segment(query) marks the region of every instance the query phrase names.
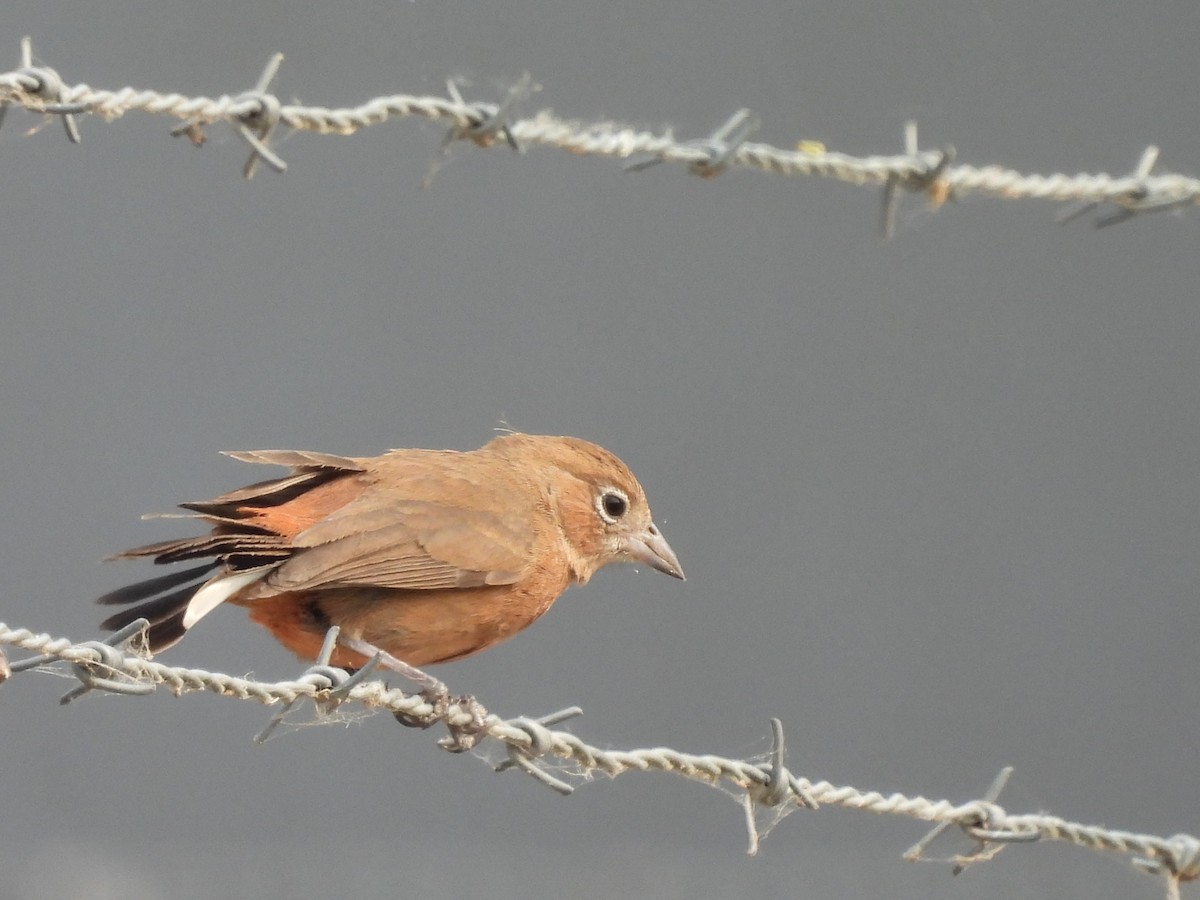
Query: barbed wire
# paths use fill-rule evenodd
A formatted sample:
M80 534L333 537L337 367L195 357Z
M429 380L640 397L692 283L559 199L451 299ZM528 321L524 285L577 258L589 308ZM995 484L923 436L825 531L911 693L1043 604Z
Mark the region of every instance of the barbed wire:
M182 121L170 133L203 144L205 126L228 122L252 150L242 173L251 178L261 161L280 173L288 167L269 143L278 126L321 134L347 135L395 119L415 117L450 125L430 172L431 177L453 141L468 140L484 148L502 143L518 152L528 145L552 146L579 155L633 159L625 171L641 171L657 163L678 163L705 179L736 167L789 176L814 176L883 187L881 226L886 237L893 234L897 204L903 193L924 193L935 210L951 199L975 193L1008 200L1037 199L1075 202L1058 217L1065 224L1103 204L1114 208L1094 218L1100 228L1146 213L1179 210L1200 204L1200 179L1175 173L1154 173L1160 150L1149 146L1131 173L1027 174L998 165L974 166L957 162L954 147L921 150L915 122L906 125L903 153L860 157L829 150L820 142L798 140L793 150L747 140L761 120L747 109L738 110L709 137L679 141L670 129L658 134L613 122L563 118L546 109L526 118L513 118L513 109L533 91L528 74L514 84L499 103L466 101L452 80L446 97L397 94L379 96L357 106L335 108L282 103L269 89L284 56L273 55L253 89L214 98L131 88L108 90L66 83L54 68L35 64L30 38L22 41L19 67L0 75L0 123L9 106L60 118L72 143L81 141L77 117L91 113L111 122L133 111L169 116Z
M458 753L489 737L502 745L508 756L494 770L519 769L562 794L574 789L547 769L550 759L572 764L583 775L599 772L613 777L630 771L666 771L713 786L728 785L740 793L749 834L749 853L757 852L760 835L759 815L764 809L775 810L777 818L800 809L817 810L823 805L908 817L937 825L903 855L907 861L921 860L932 842L954 825L974 843L970 851L951 857L955 875L973 863L989 860L1007 845L1053 840L1089 849L1126 854L1137 869L1164 878L1167 898L1178 900L1180 883L1200 878L1200 838L1187 834L1160 837L1075 822L1043 813L1011 814L996 802L1012 770L1004 768L982 797L962 803L867 790L799 777L787 769L782 722L772 719L772 748L766 763L715 755L686 753L665 747L624 750L601 749L552 726L582 713L575 707L537 718L505 718L485 713L473 698L454 698L442 703L371 680L372 666L352 675L327 663L337 631L331 630L320 660L293 681L265 682L196 669L167 666L133 651L144 646L145 620L140 620L104 640L81 643L0 623L0 684L19 673L40 670L57 661L67 661L81 683L60 700L66 704L93 690L140 695L154 693L161 684L176 696L200 691L282 707L256 739L263 742L299 701L312 700L321 719L345 705L392 712L402 724L424 728L440 723L448 727L451 735L438 743ZM2 650L8 645L38 654L10 664Z
M958 164L953 147L921 150L915 123L906 126L903 154L857 157L802 140L793 150L747 140L760 126L760 119L747 109L738 110L709 137L679 141L669 129L659 134L606 121L567 119L545 110L523 119L512 115L534 88L526 75L497 103L466 101L453 81L445 97L392 94L344 109L283 103L269 91L283 58L274 55L251 90L215 98L124 88L113 91L66 83L55 69L35 63L30 39L22 40L19 67L0 75L0 126L10 106L60 119L70 141L80 143L79 117L92 114L110 123L135 110L180 120L170 132L202 145L208 125L228 123L251 149L242 174L250 179L260 163L282 173L288 166L270 145L277 128L345 136L392 119L417 118L449 125L430 175L455 141L467 140L483 148L502 144L518 152L531 145L555 147L575 154L631 160L625 170L637 173L659 163L683 164L691 173L710 180L734 167L787 176L814 176L883 188L882 230L891 236L899 200L905 193L925 194L933 208L967 194L1076 202L1059 217L1065 223L1106 204L1113 207L1095 218L1100 228L1144 213L1183 209L1200 203L1200 179L1154 171L1160 151L1152 145L1129 174L1026 174L1000 166ZM81 683L62 698L68 703L93 690L145 696L163 686L176 696L201 691L281 707L256 739L264 741L299 703L310 699L322 717L349 705L392 712L404 725L445 725L451 734L439 743L451 751L467 750L488 737L504 747L506 756L496 770L518 769L562 794L574 788L549 770L550 759L574 765L580 773L670 772L710 785L729 785L741 794L752 853L757 852L764 809L781 814L828 805L935 822L935 827L903 855L917 861L945 830L957 826L973 843L972 850L954 857L954 872L992 857L1008 844L1050 840L1130 856L1137 869L1163 877L1168 898L1179 897L1179 883L1200 878L1200 838L1184 833L1166 838L1079 823L1041 813L1011 814L996 802L1011 770L1003 770L982 797L961 803L866 790L799 777L786 768L783 724L772 719L772 749L767 763L659 748L604 750L553 726L580 714L576 707L537 718L490 716L468 697L441 702L386 686L367 667L352 675L321 660L292 681L268 682L161 664L127 648L140 637L140 622L104 641L77 642L0 624L0 644L38 654L11 664L0 648L0 681L65 660Z

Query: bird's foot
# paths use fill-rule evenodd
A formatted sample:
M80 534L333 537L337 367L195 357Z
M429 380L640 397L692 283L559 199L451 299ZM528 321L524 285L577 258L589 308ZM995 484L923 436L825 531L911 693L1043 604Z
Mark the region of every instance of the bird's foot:
M431 707L431 712L422 714L407 713L399 711L393 712L394 718L405 727L426 729L444 719L451 704L451 699L448 688L444 683L438 682L437 684L428 686L419 692L419 696Z
M438 681L437 685L421 691L420 696L431 706L431 712L420 715L398 712L392 713L397 721L404 726L426 729L439 722L444 722L450 735L439 740L439 746L454 753L470 751L486 734L489 721L489 712L474 696L464 695L452 696L444 684ZM451 707L457 707L455 715L451 718Z
M370 658L378 658L380 666L400 674L418 687L420 696L431 706L431 712L421 715L399 712L392 713L397 721L406 727L425 729L444 721L451 735L439 741L439 745L451 752L464 752L473 748L486 734L489 715L485 707L473 696L452 696L444 682L380 649L365 641L340 635L337 641L347 648ZM450 721L449 710L454 705L467 716L466 721Z
M437 741L440 746L450 752L459 753L469 751L486 736L490 718L487 709L473 696L465 695L452 698L451 702L469 717L465 722L451 721L448 717L443 719L449 732L448 736Z

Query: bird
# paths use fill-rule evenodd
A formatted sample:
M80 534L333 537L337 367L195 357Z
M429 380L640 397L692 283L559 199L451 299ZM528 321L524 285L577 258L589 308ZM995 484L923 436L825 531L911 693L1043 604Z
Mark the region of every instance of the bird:
M356 671L371 661L419 680L419 667L463 659L508 639L538 619L571 584L585 584L599 568L612 563L639 563L683 581L685 577L677 556L653 520L643 489L628 467L608 449L577 437L504 433L473 451L398 449L373 457L347 457L317 452L278 450L224 452L237 461L288 467L286 475L233 490L211 500L181 503L182 515L212 526L208 533L149 544L114 554L110 559L152 558L157 565L203 560L203 564L113 590L95 602L126 607L103 621L102 628L116 631L143 617L148 620L147 645L152 655L173 646L206 615L224 603L247 608L250 617L302 660L316 660L331 626L339 628L329 664Z

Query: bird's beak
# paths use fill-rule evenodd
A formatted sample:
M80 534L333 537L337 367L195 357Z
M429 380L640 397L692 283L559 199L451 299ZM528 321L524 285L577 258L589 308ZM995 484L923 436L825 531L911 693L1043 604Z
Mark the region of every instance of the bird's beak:
M656 525L652 524L644 531L630 536L626 542L626 549L631 559L644 564L656 570L682 580L686 580L678 558Z

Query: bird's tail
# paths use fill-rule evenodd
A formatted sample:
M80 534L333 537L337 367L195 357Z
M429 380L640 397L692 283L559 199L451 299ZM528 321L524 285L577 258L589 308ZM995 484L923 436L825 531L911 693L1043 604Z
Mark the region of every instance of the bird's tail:
M150 624L148 639L151 652L163 650L179 641L187 630L182 620L193 597L205 584L210 573L220 564L217 560L202 565L139 582L110 592L97 599L97 603L104 605L120 605L137 604L119 611L105 619L101 624L102 629L117 631L139 618L146 618Z
M106 618L101 627L115 631L142 617L150 621L149 644L153 653L174 645L198 619L287 558L292 551L289 538L261 522L258 512L277 507L313 489L362 468L354 459L322 454L292 451L231 452L227 454L242 461L289 466L291 474L234 490L212 500L184 503L179 505L193 513L189 516L212 526L210 533L154 543L115 554L111 559L150 558L157 564L170 564L193 560L206 560L202 565L139 582L98 597L98 604L130 606Z

